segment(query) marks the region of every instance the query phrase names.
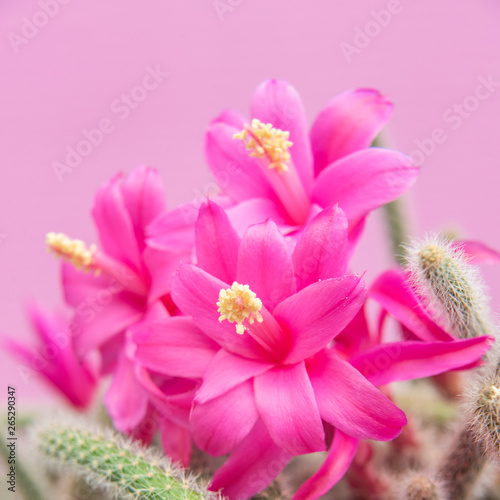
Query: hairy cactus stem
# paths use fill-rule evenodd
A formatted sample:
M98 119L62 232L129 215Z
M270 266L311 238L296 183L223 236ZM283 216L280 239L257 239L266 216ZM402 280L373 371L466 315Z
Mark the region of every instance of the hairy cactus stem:
M39 452L51 461L71 470L78 476L83 477L90 483L105 487L117 497L141 500L199 500L218 497L198 485L193 478L188 477L183 471L175 467L163 457L155 457L151 450L147 450L115 433L92 432L73 425L50 424L38 427L36 437Z

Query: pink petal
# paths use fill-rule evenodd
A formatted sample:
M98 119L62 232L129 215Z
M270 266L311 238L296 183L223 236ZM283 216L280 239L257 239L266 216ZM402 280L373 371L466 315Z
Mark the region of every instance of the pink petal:
M354 317L365 301L365 291L364 284L359 276L351 275L340 278L330 279L314 283L279 304L273 314L285 331L290 332L292 339L292 346L284 361L289 365L303 360L317 352L324 347L340 333Z
M116 369L125 341L125 330L119 334L112 337L107 341L98 346L98 350L101 358L100 375L104 376L112 374Z
M140 383L142 392L145 392L149 401L154 407L156 411L150 415L150 419L154 421L155 426L166 419L170 420L176 425L187 427L194 396L198 383L193 380L169 377L163 378L157 375L153 376L146 368L135 362L134 369L136 380ZM150 425L154 425L152 421Z
M254 399L253 384L251 380L237 386L223 395L202 404L195 404L191 416L192 435L197 446L213 456L219 456L230 452L246 437L256 422L258 415Z
M76 355L74 348L74 332L62 316L52 313L34 303L29 305L28 310L29 317L38 339L35 347L26 346L13 339L7 339L4 346L25 364L28 369L39 373L77 408L85 408L92 400L97 384L96 376L97 368L89 362L89 358L81 358Z
M27 310L30 321L38 337L44 346L52 345L55 347L71 347L72 333L69 329L67 323L63 317L56 313L50 313L39 305L35 303L30 303ZM67 349L68 355L72 349Z
M127 210L123 196L120 189L121 175L117 175L98 190L95 196L92 212L93 217L98 230L100 242L106 254L127 265L136 272L140 273L141 267L140 250L131 217Z
M73 299L78 296L85 296L80 303L76 302L76 309L72 327L75 332L75 348L77 352L83 354L105 343L113 337L141 319L145 309L145 304L137 295L126 292L120 292L113 295L115 284L107 288L97 290L92 286L85 288L84 277L77 284L71 279L71 284L65 283L64 287L67 299L71 297ZM75 300L67 300L72 306ZM88 296L83 294L88 290ZM80 273L88 278L84 273Z
M391 440L398 436L406 422L405 414L392 403L354 368L331 351L323 350L308 362L307 368L322 418L352 437L359 439Z
M371 335L368 325L365 313L365 307L363 306L358 312L351 322L343 329L335 339L335 350L343 353L346 357L350 358L353 354L365 349L373 344L374 340Z
M111 417L116 428L122 432L129 433L137 426L145 416L148 406L148 397L135 375L133 362L128 359L123 353L121 358L111 384L105 396L105 404L108 412Z
M249 227L244 236L241 243L238 261L237 281L242 284L248 284L250 288L271 312L278 303L295 293L296 286L292 261L284 236L280 232L274 222L269 221Z
M386 310L414 334L419 339L425 341L453 341L454 337L447 333L426 315L415 295L409 289L405 284L405 275L395 270L390 270L380 275L372 286L369 291L369 296L374 299Z
M291 500L314 500L320 497L329 491L344 475L347 471L355 455L358 445L358 440L336 429L331 447L325 460L319 469L310 479L303 483Z
M293 254L293 262L299 290L321 279L336 278L344 275L348 267L347 254L347 243L348 239L347 220L342 210L336 206L324 210L317 215L307 224L298 241Z
M200 208L198 219L195 226L196 244L196 250L198 266L217 278L228 283L232 283L236 278L238 255L238 251L240 239L236 232L230 224L227 214L216 204L209 201Z
M240 113L230 109L226 109L221 112L214 120L212 120L211 124L219 123L223 123L237 128L241 130L244 126L247 121L246 117Z
M378 386L397 381L409 380L436 375L451 370L464 367L478 360L491 346L494 339L490 337L485 336L468 339L458 340L450 342L424 342L414 341L389 343L377 346L354 357L350 362L357 370L373 384Z
M148 246L155 249L175 253L184 253L189 254L194 247L194 224L198 215L199 204L193 207L192 203L187 203L166 212L159 216L147 226L146 230L147 242Z
M314 201L325 207L338 203L345 213L349 222L355 222L376 208L397 198L407 190L415 181L419 171L418 167L413 167L409 158L401 153L378 148L369 148L351 154L338 160L327 167L318 177L315 183L313 198Z
M265 363L247 359L232 354L222 349L214 357L204 376L203 382L196 395L196 401L200 403L204 403L221 395L242 383L274 367L273 363Z
M133 341L137 344L134 359L146 367L159 373L188 378L202 378L204 373L219 347L196 326L190 318L182 317L174 317L161 321L146 321L132 328Z
M287 220L283 213L282 209L274 202L266 198L256 198L245 200L233 206L226 209L226 212L232 225L241 237L248 227L254 224L264 222L271 218L280 228L287 225Z
M128 434L132 440L137 442L146 447L150 445L156 433L157 427L157 419L154 418L154 414L155 410L152 405L148 405L145 415L142 419Z
M178 426L165 419L159 423L159 427L161 435L161 442L164 453L174 462L178 463L185 468L189 466L192 448L191 437L189 429Z
M144 317L144 321L151 321L164 320L170 317L169 313L166 306L163 301L159 300L148 304L148 308Z
M205 155L209 166L224 194L228 195L232 200L237 202L251 198L268 198L277 202L276 196L264 174L261 170L257 159L249 156L249 152L241 141L233 137L236 133L241 132L242 128L220 122L215 122L210 125L205 137Z
M257 88L253 96L251 106L251 113L253 118L257 118L264 123L270 123L276 128L290 132L290 140L293 144L290 149L291 157L306 192L310 194L312 189L313 175L313 162L311 148L309 140L307 121L300 96L294 87L281 80L267 80Z
M189 256L185 253L155 250L154 248L146 247L143 253L143 260L149 271L151 278L148 297L148 302L150 303L160 299L169 293L171 288L171 284L174 274L181 262L189 259Z
M314 164L316 176L331 163L353 152L369 147L376 136L388 121L392 113L393 105L388 99L375 90L369 89L357 89L344 92L329 102L316 119L311 129L310 137L314 156Z
M326 450L325 436L321 419L315 399L314 392L303 362L292 366L277 367L255 377L254 386L256 403L260 415L266 425L273 440L277 445L295 455L310 453Z
M96 387L96 376L85 364L79 362L74 356L73 367L69 366L68 359L60 361L61 354L57 353L55 360L53 356L47 357L45 353L50 352L46 348L41 352L12 338L4 338L1 342L1 346L23 364L26 368L18 367L18 372L27 384L32 375L40 376L54 389L72 405L79 409L85 409L92 402Z
M454 241L452 246L464 252L471 262L475 264L484 263L496 263L500 262L500 252L497 251L478 241L466 240L461 241Z
M271 438L263 422L259 419L248 435L233 451L225 464L216 471L209 490L216 491L222 490L222 494L231 500L237 500L250 498L267 487L286 465L292 457L289 453L277 446Z
M195 323L203 332L228 351L251 359L270 360L270 353L256 341L246 332L242 335L237 335L235 323L230 323L226 320L219 322L220 313L217 312L217 303L221 289L226 289L231 286L215 278L197 267L183 263L174 279L172 287L172 296L175 302L184 313L193 317ZM275 320L271 317L268 323L270 328L280 330L278 326L271 322ZM267 328L261 323L254 323L253 327ZM263 308L260 313L269 316Z
M75 313L73 324L75 331L74 343L76 351L80 353L85 353L96 347L103 344L132 324L140 320L145 310L146 305L144 298L124 290L122 284L104 275L97 276L76 270L71 264L63 264L63 276L62 278L66 302L75 308Z
M31 367L38 370L54 385L68 397L74 406L84 406L89 403L96 387L96 379L97 365L89 363L90 358L77 356L74 347L74 339L78 332L74 331L63 316L48 311L37 304L33 303L28 306L28 314L32 325L39 339L36 348L26 348L15 341L12 342L22 350L17 353L25 359L26 354L31 355Z
M145 229L151 222L166 210L165 194L161 177L158 171L144 165L137 167L128 175L124 178L120 187L126 208L132 223L135 233L136 240L141 251L145 248Z

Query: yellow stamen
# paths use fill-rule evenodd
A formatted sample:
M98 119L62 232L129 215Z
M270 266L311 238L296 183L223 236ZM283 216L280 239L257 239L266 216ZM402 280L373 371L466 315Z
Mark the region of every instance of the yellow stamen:
M219 295L219 301L217 302L218 310L220 314L219 321L227 320L231 323L236 322L236 332L241 335L245 332L246 328L243 323L246 319L251 325L255 321L260 322L264 321L259 311L262 309L262 302L257 297L255 293L251 291L248 285L244 285L234 282L230 288L226 289L221 289Z
M93 255L96 249L96 245L91 245L90 248L86 246L84 242L80 240L74 240L62 233L56 233L52 232L47 234L46 241L49 251L52 251L56 257L61 257L69 261L78 269L90 270L92 267Z
M289 139L290 131L285 131L273 127L271 123L265 124L257 119L253 119L251 125L246 124L244 128L241 132L234 134L233 138L242 140L245 144L246 148L251 151L249 156L260 158L267 156L269 160L269 169L275 169L280 173L288 170L288 164L290 160L289 148L294 144Z

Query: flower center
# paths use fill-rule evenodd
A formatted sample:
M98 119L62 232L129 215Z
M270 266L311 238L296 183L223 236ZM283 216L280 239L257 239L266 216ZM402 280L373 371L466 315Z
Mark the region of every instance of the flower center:
M66 260L71 262L77 269L81 269L88 271L94 268L93 257L97 247L94 245L87 247L83 241L69 238L68 236L62 233L49 232L46 237L46 241L49 251L53 252L56 257L61 257Z
M234 282L230 288L226 289L221 289L219 295L219 301L217 302L218 310L220 314L219 321L227 320L231 323L236 322L236 332L241 335L245 332L246 328L243 324L243 321L248 320L249 324L253 324L255 320L258 322L264 321L259 311L262 309L262 302L257 297L255 293L251 291L248 285L244 285Z
M269 161L268 168L275 169L280 173L289 170L288 164L290 160L289 148L294 144L289 139L290 131L284 131L273 127L271 123L265 124L257 119L253 119L251 125L246 124L244 128L241 132L234 134L233 138L242 140L247 148L250 152L250 156L260 158L267 157Z

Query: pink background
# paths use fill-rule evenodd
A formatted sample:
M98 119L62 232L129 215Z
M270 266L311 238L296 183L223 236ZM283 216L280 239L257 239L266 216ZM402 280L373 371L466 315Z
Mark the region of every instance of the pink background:
M499 163L500 88L496 88L455 130L448 109L473 95L481 77L500 81L500 3L496 0L378 0L374 1L290 0L219 0L218 5L228 9L219 16L212 0L191 1L69 0L48 18L41 14L44 0L2 0L1 5L0 149L2 178L0 184L0 332L26 338L31 334L23 313L23 301L35 297L51 308L61 303L57 261L45 253L44 240L47 231L61 231L92 243L96 239L89 211L95 189L119 170L128 171L141 162L161 170L170 206L198 197L211 182L200 147L206 124L225 107L246 112L254 87L268 77L285 78L301 92L310 121L328 100L345 89L362 86L375 87L394 100L396 110L389 129L392 145L409 154L437 128L443 129L446 139L426 157L418 183L406 199L408 206L414 209L412 230L418 236L429 230L457 229L465 237L480 239L500 250L499 215ZM75 147L83 137L81 130L95 128L106 117L112 121L113 129L72 172L58 180L51 164L64 161L67 146ZM390 263L379 215L373 215L354 269L358 271L369 267L369 278ZM111 107L113 102L142 81L149 66L170 73L124 120ZM36 401L45 396L37 383L23 384L18 377L17 364L1 354L3 382L17 385L21 401ZM340 45L354 43L355 35L366 27L372 36L348 61ZM497 304L500 300L500 268L486 267L488 283ZM374 24L374 13L390 7L397 12L385 26ZM24 21L34 18L43 25L22 43Z

